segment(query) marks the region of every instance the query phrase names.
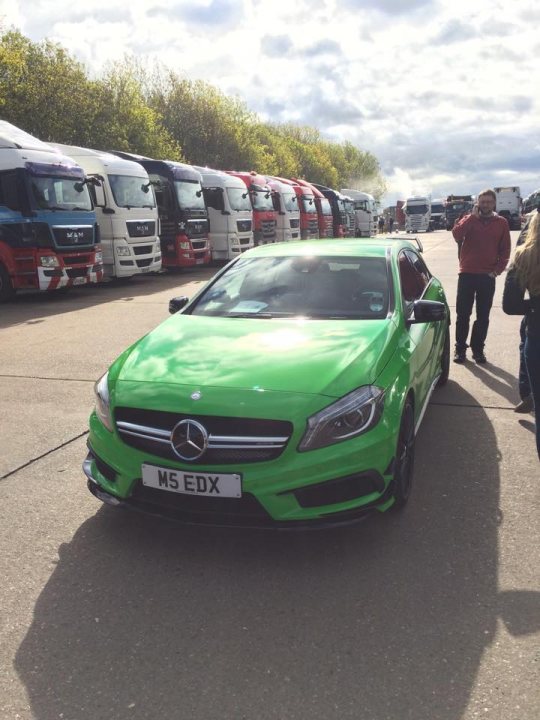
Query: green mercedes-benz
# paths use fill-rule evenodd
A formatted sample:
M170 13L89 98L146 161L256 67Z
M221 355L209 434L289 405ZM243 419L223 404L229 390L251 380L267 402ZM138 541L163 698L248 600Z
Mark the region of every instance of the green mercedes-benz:
M416 247L405 239L312 241L266 245L249 250L217 273L194 298L178 297L170 300L171 317L122 353L95 386L96 408L90 419L89 452L83 466L91 493L108 504L138 509L188 522L256 527L290 527L340 524L361 518L369 511L403 507L410 496L413 475L415 436L434 387L447 381L449 369L449 311L441 283L432 276Z

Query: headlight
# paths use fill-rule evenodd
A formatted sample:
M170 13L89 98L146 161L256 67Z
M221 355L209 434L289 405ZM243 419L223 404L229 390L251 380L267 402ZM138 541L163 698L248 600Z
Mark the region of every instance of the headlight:
M117 255L122 256L129 256L131 255L131 251L129 247L124 245L120 245L116 247L116 251Z
M327 446L362 434L374 427L381 417L384 405L384 391L376 386L364 386L350 393L309 418L307 422L307 429L298 447L299 451L311 450Z
M110 411L110 399L108 387L108 371L95 383L94 390L96 402L95 407L97 416L103 424L109 431L113 432L113 426Z
M98 264L103 262L103 254L101 251L97 251L95 254L95 263L97 263Z
M191 243L186 241L181 241L180 244L180 249L185 250L190 250L191 248Z
M42 267L52 268L53 267L59 267L59 263L57 258L55 256L51 256L47 255L49 256L40 256L40 263Z

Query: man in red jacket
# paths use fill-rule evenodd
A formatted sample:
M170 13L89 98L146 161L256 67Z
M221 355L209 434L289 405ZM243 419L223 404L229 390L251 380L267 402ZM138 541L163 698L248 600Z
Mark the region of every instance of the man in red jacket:
M471 214L467 215L454 226L452 233L459 247L459 273L456 306L456 336L454 362L461 363L465 361L470 318L475 300L476 300L476 319L473 325L470 341L473 358L479 364L487 363L484 349L489 323L489 316L495 290L495 278L503 272L509 260L511 249L511 240L507 220L495 213L496 197L494 190L489 189L481 192Z

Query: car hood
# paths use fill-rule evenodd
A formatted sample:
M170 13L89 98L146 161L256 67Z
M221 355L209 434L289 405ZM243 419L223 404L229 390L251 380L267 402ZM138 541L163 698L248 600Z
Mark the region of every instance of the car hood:
M118 377L120 381L187 385L194 390L206 387L256 389L338 397L361 385L373 383L396 349L396 327L393 319L375 320L333 320L212 318L179 314L170 318L135 344L124 358Z

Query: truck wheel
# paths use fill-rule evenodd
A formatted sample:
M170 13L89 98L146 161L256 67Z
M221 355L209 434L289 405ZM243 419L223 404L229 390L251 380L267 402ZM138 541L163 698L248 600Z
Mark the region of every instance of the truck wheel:
M12 298L15 293L9 274L7 270L4 265L0 263L0 302L5 302Z

